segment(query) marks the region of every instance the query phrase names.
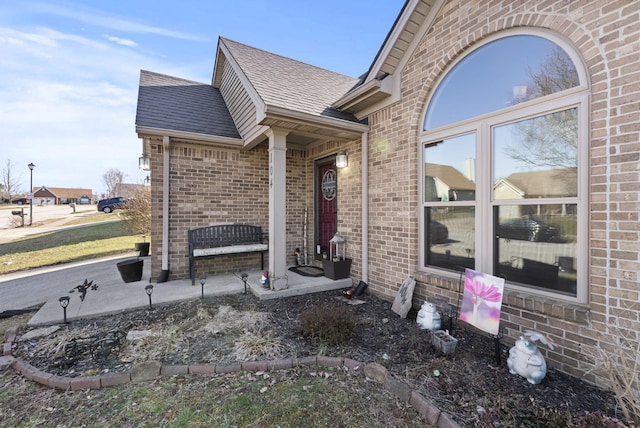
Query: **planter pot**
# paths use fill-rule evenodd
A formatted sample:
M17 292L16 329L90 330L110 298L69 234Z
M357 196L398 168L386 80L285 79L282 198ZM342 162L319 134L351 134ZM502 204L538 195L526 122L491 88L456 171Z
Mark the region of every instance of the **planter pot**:
M148 256L149 255L150 243L146 242L142 242L144 243L136 243L135 246L136 251L138 251L140 257Z
M433 333L432 340L432 344L438 349L445 354L451 354L455 351L458 340L449 334L445 331L441 330L438 330Z
M122 279L126 283L139 281L142 279L143 271L143 260L137 259L131 259L116 263L117 267Z
M347 258L343 260L338 261L322 260L325 278L326 277L334 280L348 278L350 275L350 270L352 259Z

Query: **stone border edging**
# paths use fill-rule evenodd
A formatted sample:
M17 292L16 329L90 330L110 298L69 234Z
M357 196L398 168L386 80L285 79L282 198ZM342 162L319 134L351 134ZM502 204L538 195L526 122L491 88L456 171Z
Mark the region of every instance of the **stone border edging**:
M351 358L319 356L265 361L252 361L224 364L165 365L157 361L149 361L134 365L130 371L82 377L69 377L53 375L36 368L21 358L17 358L12 355L12 345L17 337L17 326L6 329L3 355L0 359L0 371L5 370L9 365L27 379L48 387L65 391L94 390L131 383L140 383L164 377L195 375L223 374L244 371L267 371L284 370L302 366L342 367L370 378L400 399L410 404L432 425L439 428L461 428L448 413L441 411L430 401L402 381L392 376L385 367L377 363L364 364Z

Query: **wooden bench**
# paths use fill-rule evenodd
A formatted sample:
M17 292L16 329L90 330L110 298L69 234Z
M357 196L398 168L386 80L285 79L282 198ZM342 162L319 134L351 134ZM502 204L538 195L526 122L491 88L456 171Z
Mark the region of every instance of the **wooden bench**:
M189 263L190 277L194 286L195 282L195 260L198 258L208 258L226 255L249 253L260 253L261 259L261 269L264 269L264 253L268 251L268 244L263 242L264 238L261 226L257 226L241 224L226 224L209 226L188 230Z

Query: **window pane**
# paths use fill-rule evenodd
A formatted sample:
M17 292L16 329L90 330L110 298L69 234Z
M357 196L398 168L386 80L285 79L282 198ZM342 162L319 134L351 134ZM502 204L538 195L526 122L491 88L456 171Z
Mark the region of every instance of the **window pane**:
M425 265L434 266L454 270L459 267L475 268L475 217L474 208L470 206L457 206L453 207L425 207L424 211L425 221Z
M493 165L494 199L517 199L551 197L577 197L577 171L578 113L576 108L570 109L494 128L494 160Z
M541 37L523 35L507 37L490 43L474 51L456 65L447 75L438 87L431 101L425 118L424 129L429 130L494 111L522 102L565 90L579 85L579 78L574 64L564 50L554 43Z
M495 264L494 275L505 277L507 281L527 285L532 287L576 296L577 277L576 268L577 242L577 218L575 214L578 207L574 204L567 204L561 207L556 205L508 206L495 207Z
M468 201L475 200L474 166L475 152L475 134L467 134L431 143L425 144L424 153L424 162L425 177L424 194L425 202L439 201L443 202L454 201Z

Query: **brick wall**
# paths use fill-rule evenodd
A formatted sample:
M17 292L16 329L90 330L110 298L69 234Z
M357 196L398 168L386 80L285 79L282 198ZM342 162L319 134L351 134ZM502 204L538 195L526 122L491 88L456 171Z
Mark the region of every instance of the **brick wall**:
M640 1L517 1L504 0L487 2L469 1L450 1L446 3L426 37L419 45L403 71L401 101L369 117L370 131L369 222L370 291L392 298L404 277L415 276L418 282L414 296L415 306L437 293L455 302L458 288L458 281L417 272L419 246L417 209L418 137L427 100L434 83L458 56L473 48L474 43L502 30L522 26L548 29L566 38L582 54L592 86L590 144L591 181L589 187L590 214L589 304L583 305L563 304L547 299L510 292L504 298L503 321L507 341L511 341L527 329L534 329L550 335L560 346L547 354L550 364L566 372L583 376L591 366L581 349L585 346L616 347L621 335L607 333L608 325L631 340L639 340L640 310L638 281L640 245L638 214L640 210L640 107L638 102L640 90ZM589 372L588 379L598 384L604 380Z
M170 144L170 184L169 263L171 278L188 278L188 251L187 230L218 223L244 223L262 226L264 231L268 233L268 148L266 143L248 151L173 140ZM313 262L314 237L313 212L314 161L336 153L339 147L338 143L326 143L310 149L287 149L287 263L293 265L295 260L293 255L295 248L303 248L305 214L307 210L307 235L309 262ZM151 143L152 241L152 278L157 280L161 271L163 156L162 141L154 138ZM257 268L260 255L245 254L203 259L196 262L197 271L211 274ZM339 183L344 182L345 193L340 193L339 202L351 204L353 190L346 192L353 168L339 171ZM339 230L346 235L347 230L339 225ZM265 254L265 266L269 258Z

